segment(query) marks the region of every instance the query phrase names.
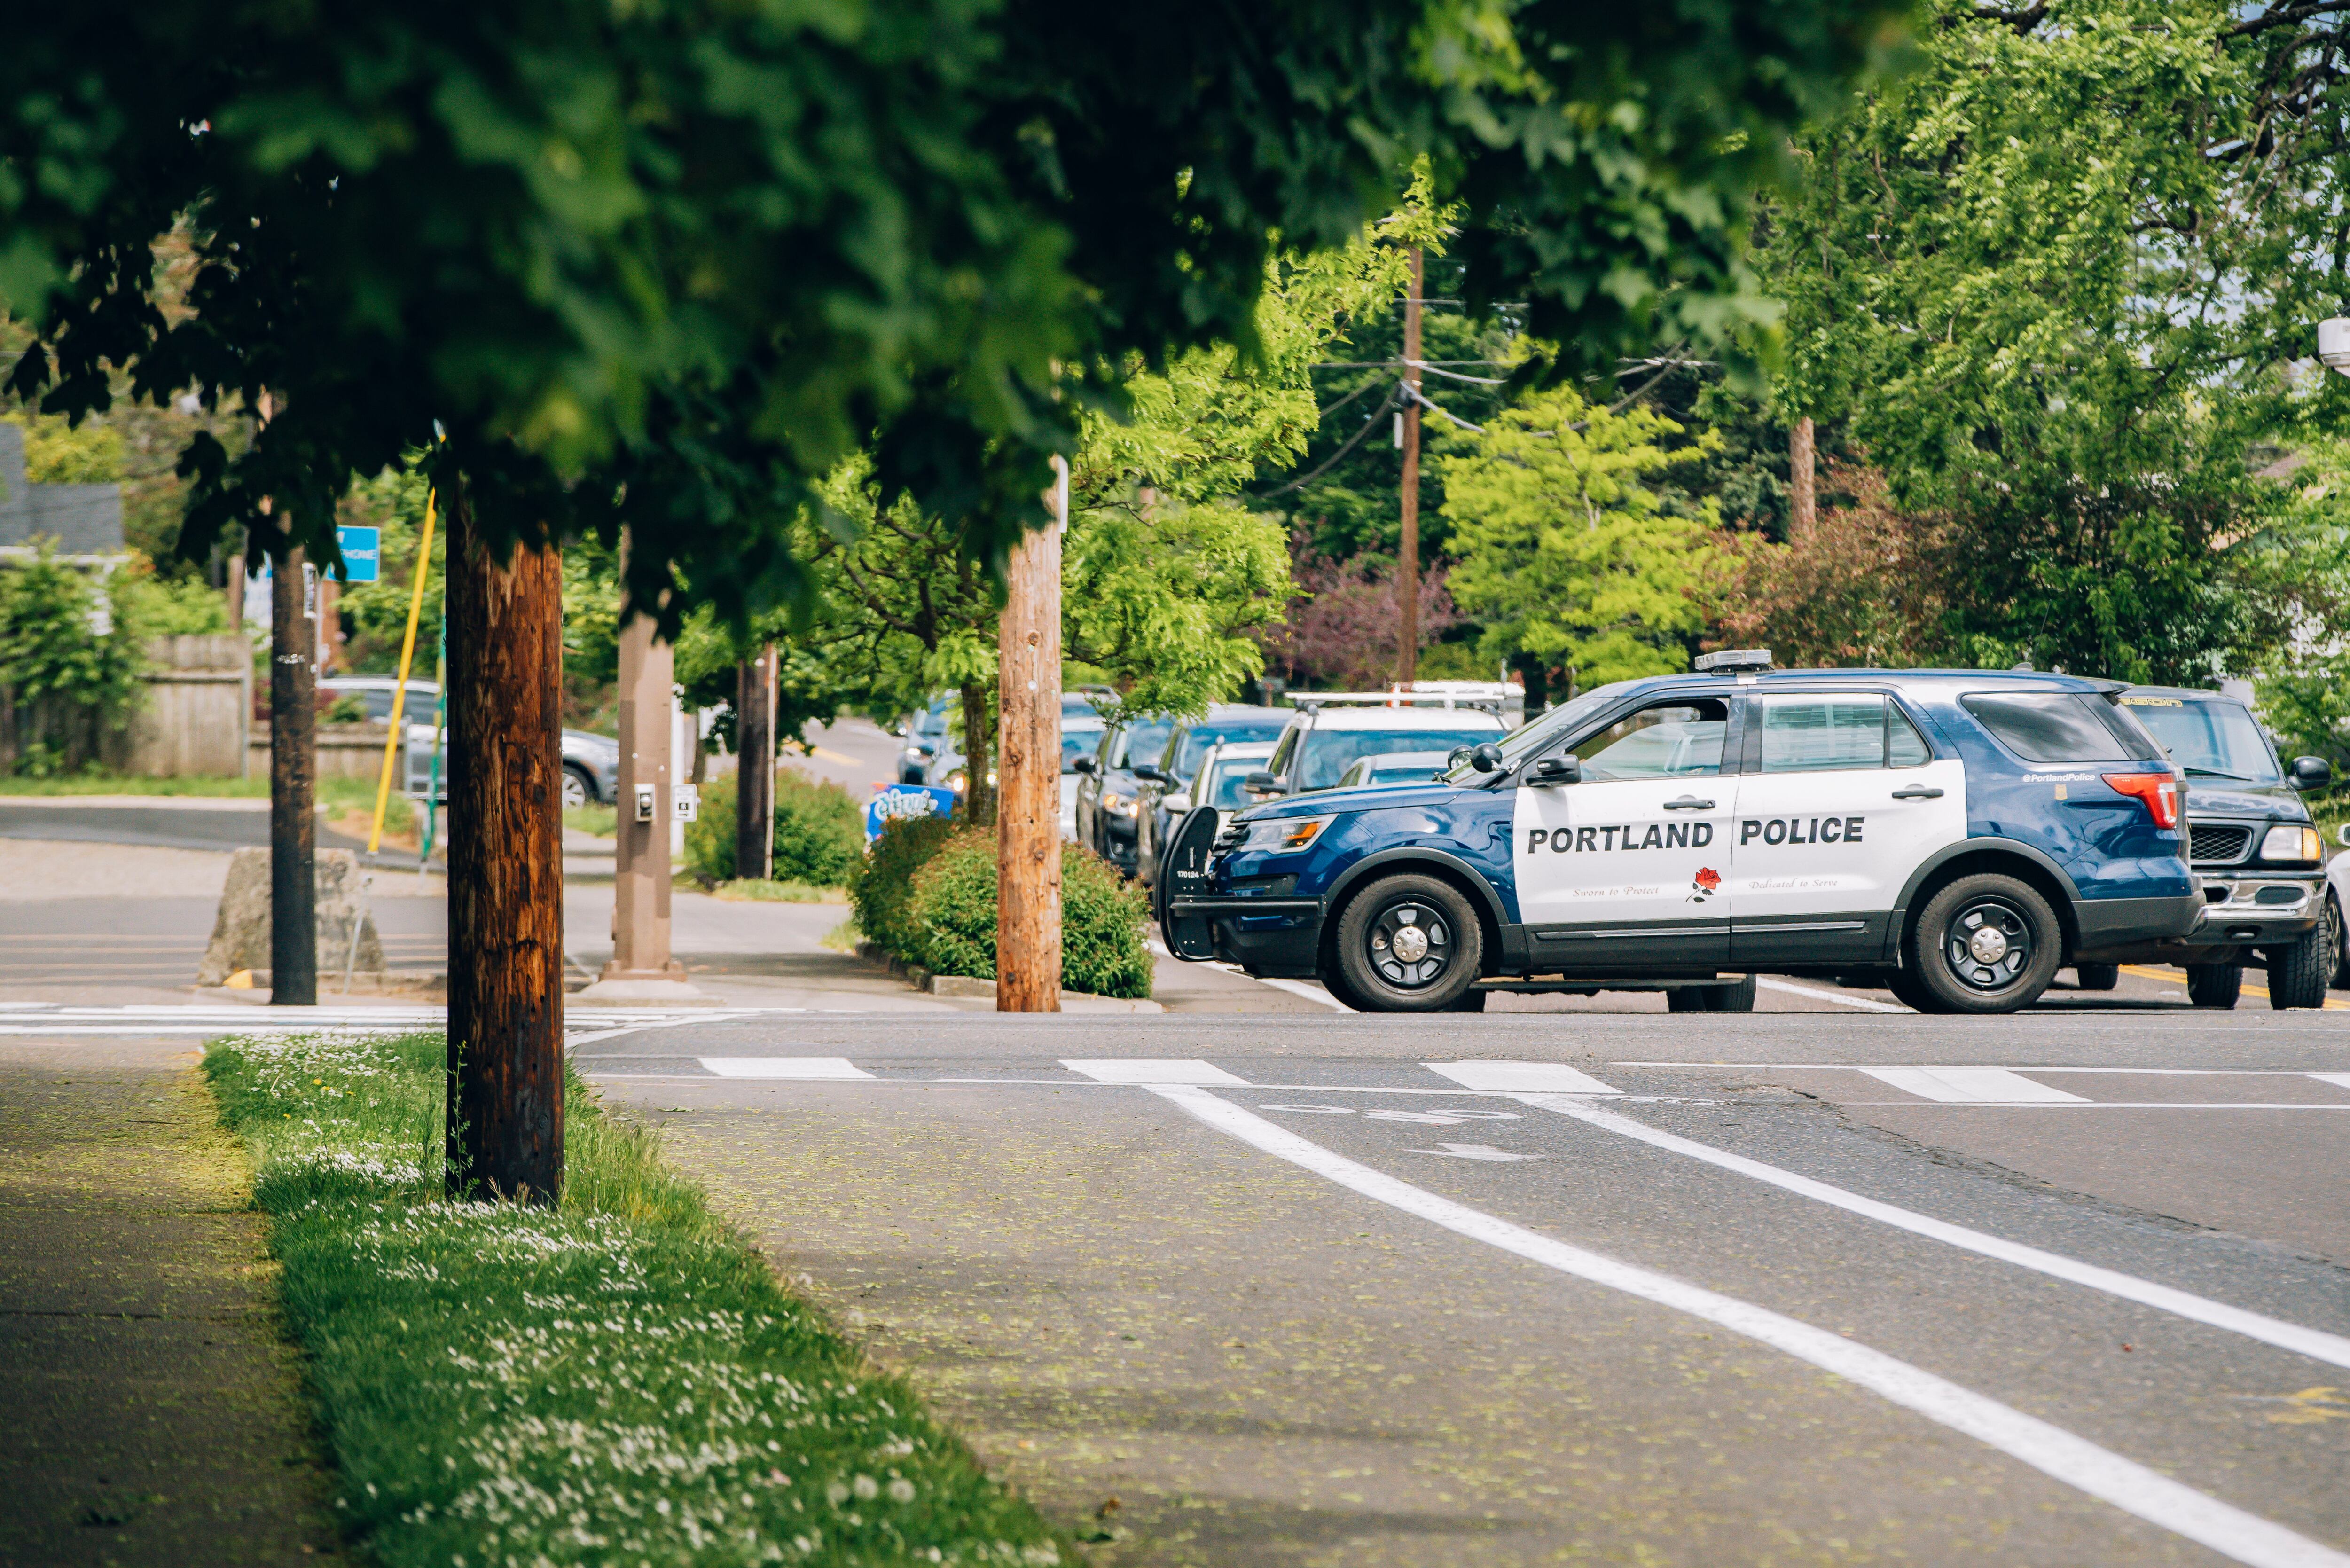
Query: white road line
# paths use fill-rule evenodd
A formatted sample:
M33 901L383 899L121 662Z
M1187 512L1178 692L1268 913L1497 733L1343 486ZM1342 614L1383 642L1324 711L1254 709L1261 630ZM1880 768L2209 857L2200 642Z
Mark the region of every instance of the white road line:
M1575 1068L1558 1064L1511 1061L1482 1060L1448 1062L1422 1062L1421 1066L1466 1088L1481 1091L1513 1093L1555 1093L1607 1096L1620 1095L1622 1091Z
M1962 1068L1889 1067L1862 1069L1863 1074L1904 1092L1935 1102L1962 1104L2078 1103L2087 1098L2037 1083L2011 1069L1981 1067Z
M1248 1081L1201 1059L1062 1059L1062 1066L1099 1083L1146 1085L1223 1085L1248 1086Z
M2234 1333L2339 1366L2350 1367L2350 1338L2292 1324L1918 1213L1773 1166L1654 1128L1644 1122L1577 1098L1530 1095L1518 1096L1522 1102L1761 1181L1846 1211L1965 1250Z
M2327 1074L2298 1069L2220 1069L2137 1066L2034 1064L2007 1066L2005 1070L2037 1075L2046 1074L2106 1074L2151 1075L2273 1075L2304 1077L2330 1077ZM1664 1068L1735 1068L1743 1071L1871 1071L1867 1065L1850 1063L1751 1063L1724 1061L1664 1060L1615 1060L1607 1064L1614 1066ZM1936 1071L1971 1070L1946 1064L1931 1068Z
M844 1081L871 1079L875 1075L858 1068L843 1056L818 1056L711 1057L697 1057L702 1066L722 1078Z
M1322 986L1312 982L1278 977L1250 976L1260 983L1298 996L1336 1012L1350 1013L1355 1011L1329 994Z
M1762 989L1832 1002L1858 1009L1890 1013L1907 1013L1913 1011L1901 1005L1763 978L1757 976L1757 985Z
M2185 1485L2061 1428L1866 1345L1769 1310L1551 1238L1443 1198L1334 1153L1196 1086L1161 1085L1151 1089L1210 1127L1367 1198L1551 1269L1676 1310L1781 1350L2012 1457L2064 1484L2253 1568L2350 1568L2350 1556Z
M2350 1073L2337 1072L2313 1072L2305 1075L2309 1077L2338 1087L2350 1088Z

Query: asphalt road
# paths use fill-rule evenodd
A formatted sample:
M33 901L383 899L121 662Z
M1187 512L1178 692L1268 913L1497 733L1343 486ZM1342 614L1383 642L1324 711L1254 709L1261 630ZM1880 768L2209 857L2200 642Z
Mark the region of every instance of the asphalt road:
M2203 1012L2158 1004L2148 981L2134 1002L2073 996L2014 1019L1934 1019L1799 998L1825 1011L1731 1016L1617 1012L1399 1020L1327 1013L1007 1021L990 1016L716 1018L582 1042L575 1055L609 1096L660 1121L676 1155L885 1361L910 1371L997 1467L1087 1535L1100 1563L2350 1563L2350 1022L2334 1012Z

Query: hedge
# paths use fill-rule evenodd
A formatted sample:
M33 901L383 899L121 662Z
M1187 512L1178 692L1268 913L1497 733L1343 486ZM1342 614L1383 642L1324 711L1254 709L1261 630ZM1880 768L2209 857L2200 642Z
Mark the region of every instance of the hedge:
M836 888L846 883L861 863L863 841L862 811L844 789L836 784L819 782L786 768L776 772L773 880ZM700 815L686 828L685 869L707 883L725 882L736 877L737 781L729 777L703 785Z
M883 916L894 940L886 940L867 925L867 934L905 961L941 974L994 978L997 921L997 839L991 829L966 829L933 836L937 841L911 872L903 911L890 910ZM1152 962L1144 934L1147 902L1107 862L1079 846L1063 845L1063 985L1069 991L1125 998L1146 998L1151 990Z

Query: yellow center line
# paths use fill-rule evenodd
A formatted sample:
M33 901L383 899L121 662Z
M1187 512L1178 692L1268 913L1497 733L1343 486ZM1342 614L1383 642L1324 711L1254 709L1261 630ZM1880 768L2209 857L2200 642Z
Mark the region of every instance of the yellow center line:
M2126 964L2118 966L2123 973L2177 985L2184 986L2186 979L2183 971L2168 967L2153 967ZM2247 978L2241 983L2243 991L2262 997L2270 996L2269 988ZM2350 1002L2329 996L2321 1005L2327 1010L2350 1010Z

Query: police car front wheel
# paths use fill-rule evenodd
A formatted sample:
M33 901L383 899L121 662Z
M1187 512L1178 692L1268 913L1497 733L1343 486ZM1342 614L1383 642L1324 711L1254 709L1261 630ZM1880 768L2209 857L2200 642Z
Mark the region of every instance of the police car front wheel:
M1431 1012L1447 1010L1478 980L1482 965L1482 929L1466 898L1449 883L1424 875L1397 875L1379 879L1350 900L1339 922L1336 954L1344 993L1365 1011Z
M2031 1004L2047 989L2063 958L2061 934L2053 910L2043 897L2021 879L1999 874L1981 874L1958 878L1929 899L1912 929L1910 960L1919 991L1937 1012L1994 1013L2011 1012Z

